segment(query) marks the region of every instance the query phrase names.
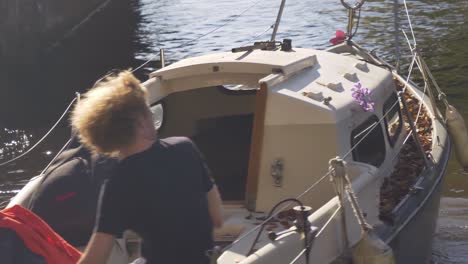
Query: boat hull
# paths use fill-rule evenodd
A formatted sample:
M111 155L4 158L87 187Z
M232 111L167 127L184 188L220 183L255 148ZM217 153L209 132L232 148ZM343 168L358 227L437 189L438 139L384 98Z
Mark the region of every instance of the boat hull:
M411 263L429 263L430 261L432 249L433 235L436 227L439 209L442 184L439 180L435 189L429 196L426 202L413 218L392 241L390 244L394 252L396 263L400 264Z

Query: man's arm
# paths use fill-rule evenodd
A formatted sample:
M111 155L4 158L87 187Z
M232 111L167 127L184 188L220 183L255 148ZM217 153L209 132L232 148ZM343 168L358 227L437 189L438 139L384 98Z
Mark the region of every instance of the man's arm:
M222 202L218 189L216 185L213 185L212 189L207 193L208 207L209 213L214 227L218 228L222 227L223 223Z
M208 209L209 213L212 223L215 228L219 228L223 225L222 200L220 194L216 185L213 181L211 176L211 172L207 165L207 164L203 155L195 144L189 138L184 139L189 143L191 147L194 152L194 157L199 161L202 171L201 175L202 177L202 191L206 193L208 204Z
M93 234L90 241L87 246L85 251L81 257L77 264L101 264L106 263L112 249L115 237L112 235L98 232Z

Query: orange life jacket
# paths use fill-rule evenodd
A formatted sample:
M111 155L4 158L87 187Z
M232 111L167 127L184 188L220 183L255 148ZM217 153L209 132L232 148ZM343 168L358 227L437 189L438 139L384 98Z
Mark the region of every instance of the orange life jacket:
M29 249L30 250L38 255L42 256L48 264L76 264L82 254L67 242L50 228L42 219L30 211L18 205L0 211L0 228L7 228L15 231Z

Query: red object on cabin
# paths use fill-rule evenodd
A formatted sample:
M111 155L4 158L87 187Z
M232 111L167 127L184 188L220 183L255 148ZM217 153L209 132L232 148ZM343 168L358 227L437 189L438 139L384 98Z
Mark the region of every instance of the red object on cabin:
M347 37L345 32L344 32L341 30L337 30L336 33L335 38L330 39L330 42L334 45L336 45L345 41Z
M33 252L41 256L46 260L48 264L73 264L77 263L81 255L79 251L69 244L59 235L52 230L52 228L39 217L30 211L18 205L0 211L0 227L14 230L17 234L24 242L27 247Z

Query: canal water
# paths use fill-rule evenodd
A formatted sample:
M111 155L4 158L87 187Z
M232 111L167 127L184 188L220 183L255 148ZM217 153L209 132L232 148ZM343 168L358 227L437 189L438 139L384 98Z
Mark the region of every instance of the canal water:
M280 1L264 0L131 0L115 0L108 8L60 41L51 49L28 65L7 64L0 62L0 163L22 154L42 137L58 118L77 92L83 92L109 70L135 68L147 60L152 60L136 72L139 78L145 81L149 72L158 68L160 64L156 58L160 48L166 48L166 60L170 63L189 56L216 51L225 51L260 40L269 39ZM408 6L417 41L417 45L452 104L456 106L468 121L468 33L468 0L410 0ZM468 173L462 171L452 156L444 184L437 232L434 237L433 263L468 263ZM283 16L277 39L292 38L294 47L311 47L323 49L329 46L329 39L335 36L335 30L345 30L347 20L345 10L338 0L288 0ZM22 187L30 177L38 173L60 148L70 134L67 122L62 122L43 143L23 158L0 168L0 208ZM375 0L363 6L358 31L354 39L361 45L394 62L395 45L393 27L393 1ZM407 71L409 50L405 41L401 36L402 72ZM399 13L401 27L411 36L404 11L401 7Z

